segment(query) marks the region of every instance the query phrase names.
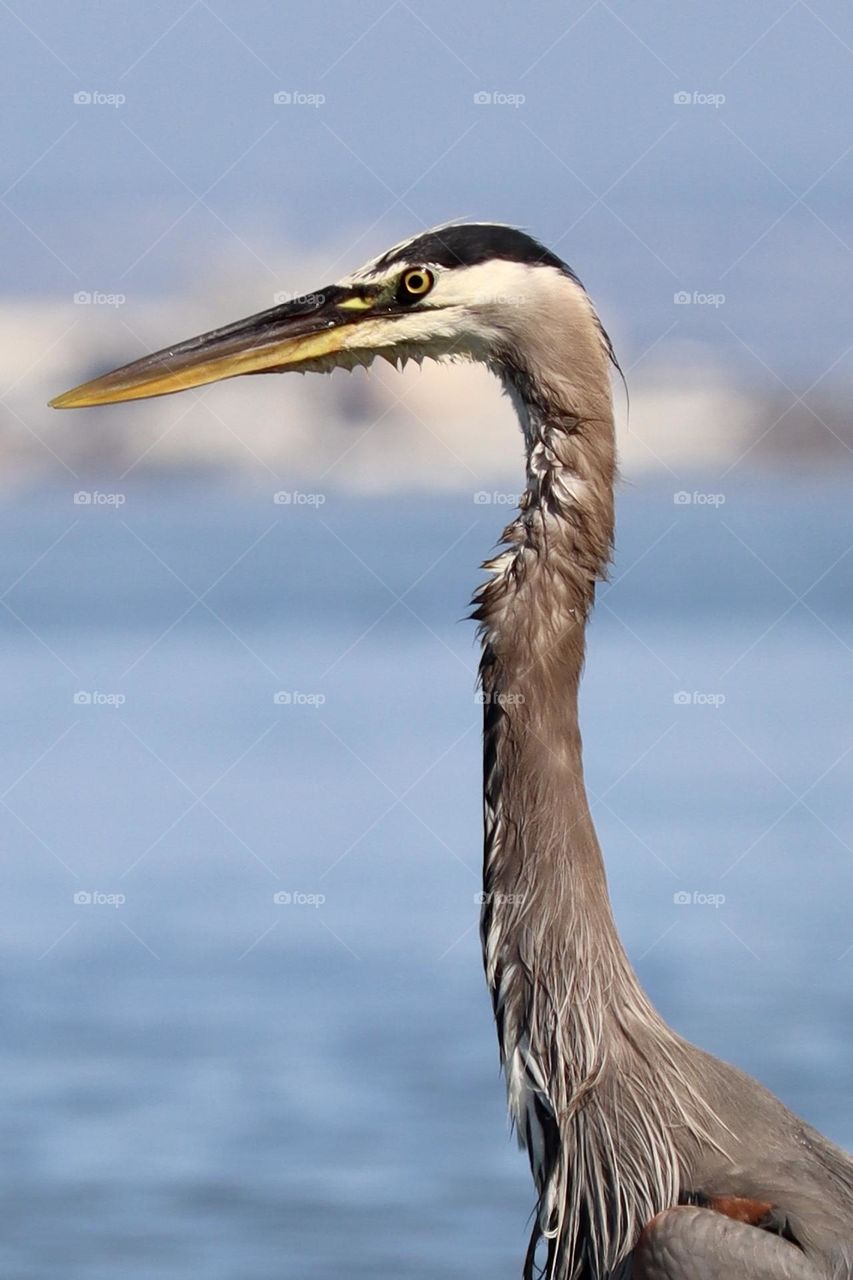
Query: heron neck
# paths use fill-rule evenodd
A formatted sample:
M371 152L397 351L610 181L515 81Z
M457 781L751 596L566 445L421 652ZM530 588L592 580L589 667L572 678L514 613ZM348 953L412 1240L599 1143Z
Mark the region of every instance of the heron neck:
M555 1003L563 1003L580 973L591 980L600 972L603 994L618 973L633 991L634 979L612 919L603 861L587 803L577 702L585 649L585 630L597 583L605 574L612 546L615 453L609 380L603 360L599 379L588 381L583 400L577 393L561 402L550 395L548 408L520 381L511 386L527 444L527 484L518 515L504 533L505 550L488 565L494 576L478 593L476 615L482 626L483 652L485 841L483 939L488 978L497 1007L506 975L533 969L553 981Z
M697 1117L685 1109L678 1043L647 999L621 944L611 912L605 872L584 785L578 703L587 622L598 580L606 573L613 535L614 443L609 387L604 369L571 395L541 397L522 381L512 386L527 444L527 486L518 515L504 533L505 550L489 565L494 575L476 596L484 650L480 668L484 705L484 891L481 918L482 940L512 1118L529 1158L539 1197L525 1275L532 1276L538 1243L547 1237L548 1275L615 1274L646 1222L678 1196L680 1162L673 1135L693 1134ZM625 1159L613 1145L615 1131L644 1138L643 1152ZM662 1064L658 1096L648 1089L647 1062Z

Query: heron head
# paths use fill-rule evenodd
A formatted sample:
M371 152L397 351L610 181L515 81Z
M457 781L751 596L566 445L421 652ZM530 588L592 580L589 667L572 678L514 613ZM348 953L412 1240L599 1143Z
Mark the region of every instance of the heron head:
M542 360L567 329L581 359L590 343L598 358L612 351L579 280L565 263L526 233L496 223L446 225L404 241L341 281L252 316L159 351L74 388L50 402L56 408L77 408L158 396L249 373L327 371L370 364L377 355L395 363L413 359L468 359L482 362L501 371L518 366L524 354L540 349Z

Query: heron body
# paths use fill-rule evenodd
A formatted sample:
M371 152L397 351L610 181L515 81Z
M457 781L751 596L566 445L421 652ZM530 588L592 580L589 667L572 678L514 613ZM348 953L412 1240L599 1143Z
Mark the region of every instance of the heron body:
M610 379L614 351L578 278L560 259L521 231L492 224L448 225L405 241L330 288L145 358L57 398L61 408L158 395L246 372L330 369L387 360L458 358L479 361L495 372L517 409L526 449L526 491L474 601L482 641L481 680L484 709L484 890L480 931L511 1115L530 1162L538 1201L523 1275L578 1280L853 1280L853 1161L755 1081L682 1039L661 1019L641 987L614 926L603 863L584 788L578 702L587 619L612 550L615 449Z

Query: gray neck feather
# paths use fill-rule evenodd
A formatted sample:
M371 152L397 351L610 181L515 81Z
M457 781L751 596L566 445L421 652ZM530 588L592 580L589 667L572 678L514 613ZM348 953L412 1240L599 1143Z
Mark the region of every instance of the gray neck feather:
M478 591L475 602L483 643L485 856L482 938L513 1122L528 1153L540 1199L525 1274L534 1276L539 1242L548 1253L542 1272L559 1280L616 1275L645 1222L677 1199L680 1169L673 1126L689 1144L708 1120L697 1101L694 1115L684 1110L691 1093L678 1041L649 1004L622 947L612 918L605 873L584 787L577 699L584 654L585 626L597 583L605 574L612 546L615 449L607 354L591 313L588 328L579 332L576 319L563 352L552 335L547 351L523 351L497 368L518 409L527 449L527 487L517 516L503 534L504 551L486 565L493 575ZM572 375L554 367L556 356Z

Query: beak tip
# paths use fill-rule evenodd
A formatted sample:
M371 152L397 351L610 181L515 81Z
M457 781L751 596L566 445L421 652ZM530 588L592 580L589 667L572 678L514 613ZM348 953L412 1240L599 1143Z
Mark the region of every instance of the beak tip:
M48 407L55 409L65 409L79 407L86 403L85 398L81 398L79 395L80 388L75 388L52 398L48 403Z
M79 387L74 388L59 395L48 401L48 408L63 410L90 407L100 402L88 392L88 383Z

